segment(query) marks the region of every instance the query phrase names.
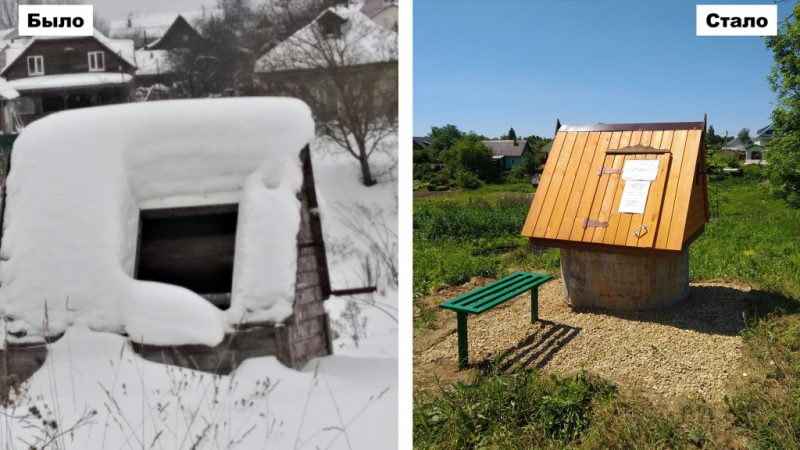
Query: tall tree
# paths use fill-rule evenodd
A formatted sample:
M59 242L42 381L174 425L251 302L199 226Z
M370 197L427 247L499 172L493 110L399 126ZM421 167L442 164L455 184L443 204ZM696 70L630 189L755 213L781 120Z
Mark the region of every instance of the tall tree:
M737 137L741 142L745 144L749 144L751 141L749 128L742 128L737 135Z
M800 143L800 67L800 24L797 19L800 15L800 3L796 3L791 16L782 22L777 35L766 38L767 47L773 51L774 62L769 78L771 86L778 96L777 105L772 114L772 119L775 130L775 138L770 142L769 163L766 167L772 191L796 206L800 206Z
M515 131L512 126L508 131L507 135L507 139L514 140L518 139Z

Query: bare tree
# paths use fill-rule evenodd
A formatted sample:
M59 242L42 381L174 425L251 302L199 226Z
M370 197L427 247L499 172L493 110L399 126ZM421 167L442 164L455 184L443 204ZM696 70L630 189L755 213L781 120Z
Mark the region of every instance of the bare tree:
M379 148L386 137L396 132L397 120L397 54L396 33L380 26L356 10L342 6L326 10L313 21L276 46L255 64L267 91L271 93L294 95L306 101L314 112L323 132L359 161L363 185L369 186L376 183L369 162L370 156Z

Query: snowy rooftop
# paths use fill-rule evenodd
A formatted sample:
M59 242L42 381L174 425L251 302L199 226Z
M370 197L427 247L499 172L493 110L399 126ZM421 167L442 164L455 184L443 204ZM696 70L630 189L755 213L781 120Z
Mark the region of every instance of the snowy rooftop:
M11 100L19 97L19 94L15 88L9 84L9 82L4 78L0 78L0 97L5 100Z
M104 86L123 85L128 83L132 80L132 76L124 73L104 72L88 72L84 73L63 74L39 76L17 79L7 82L10 87L19 91L26 91L56 89L84 87L97 87Z
M291 314L295 288L296 252L300 217L297 193L303 184L299 152L314 137L314 125L309 108L298 99L257 97L158 101L78 109L50 115L27 126L15 142L7 188L7 204L0 260L0 313L10 319L7 328L11 342L39 341L43 335L57 335L73 324L83 324L95 330L125 332L137 340L155 345L218 344L231 325L255 317L260 321L281 322ZM139 212L143 205L173 204L180 198L183 206L197 205L213 194L232 195L239 203L231 307L222 312L195 293L179 286L133 279Z
M361 4L331 7L322 13L313 21L279 44L256 61L255 72L267 72L288 70L321 68L329 66L331 58L335 61L335 65L348 66L384 62L396 61L398 56L396 33L377 24L359 10ZM318 20L329 13L333 13L343 21L341 35L328 37L321 31Z
M193 26L207 17L217 17L222 15L221 9L202 9L179 12L144 14L131 14L128 18L110 21L109 26L109 35L113 38L130 38L136 35L145 35L149 39L156 39L162 37L179 16L182 16L187 22Z

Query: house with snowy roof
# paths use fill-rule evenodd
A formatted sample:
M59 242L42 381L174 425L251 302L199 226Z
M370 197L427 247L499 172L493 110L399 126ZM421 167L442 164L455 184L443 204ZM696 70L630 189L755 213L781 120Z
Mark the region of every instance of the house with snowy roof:
M171 52L182 49L198 48L205 43L200 31L200 23L210 17L218 16L221 11L214 9L203 9L177 13L162 13L142 15L129 15L126 19L111 21L109 36L134 40L136 47L134 58L137 68L135 76L137 86L151 86L157 84L169 85L181 76L176 72L172 58Z
M376 23L362 12L360 4L332 6L323 11L313 20L258 58L254 68L255 75L263 88L271 95L290 95L303 99L310 104L318 120L328 120L330 114L335 114L337 96L330 94L336 90L367 92L367 87L372 88L372 92L385 92L387 95L374 95L374 101L382 104L379 109L396 110L397 70L397 33Z
M398 29L398 4L397 0L365 0L361 8L361 12L372 19L372 20L388 29L392 30L396 32Z
M302 368L311 358L331 354L331 336L323 303L331 291L309 147L315 128L309 107L295 98L250 97L143 102L82 109L46 117L21 133L15 144L0 251L0 354L13 364L30 364L31 358L13 356L44 351L44 343L59 339L69 326L80 326L127 336L135 350L150 360L227 374L247 357L273 355L289 367Z
M8 80L8 85L20 94L16 102L16 111L22 124L27 124L50 113L68 109L117 103L127 101L135 70L133 42L129 40L110 39L97 30L90 36L83 37L19 36L16 29L3 33L0 42L0 76Z

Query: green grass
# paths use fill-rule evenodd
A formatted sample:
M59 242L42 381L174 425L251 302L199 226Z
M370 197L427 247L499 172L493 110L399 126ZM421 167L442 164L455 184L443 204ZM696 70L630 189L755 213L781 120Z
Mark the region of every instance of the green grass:
M416 447L438 449L484 448L513 449L584 448L588 449L629 448L709 448L714 446L710 432L714 414L707 404L699 400L687 403L675 414L684 420L677 420L668 413L644 401L620 397L614 384L582 373L570 377L542 376L536 372L518 371L510 373L479 374L472 380L447 387L441 385L434 391L418 391L415 397L414 414L414 438Z
M677 410L667 410L640 397L622 398L611 383L583 375L567 378L542 377L536 373L480 374L471 382L441 387L436 392L420 391L415 394L415 443L422 448L728 448L741 445L755 449L800 448L800 301L800 211L769 195L758 168L746 167L743 177L711 179L709 185L712 220L698 240L690 248L690 268L692 280L722 279L747 281L756 289L749 294L748 326L744 334L743 365L750 376L729 392L725 404L712 408L701 399L688 400ZM556 271L559 263L557 250L531 253L524 238L518 236L531 200L518 193L504 193L487 186L481 192L457 193L415 199L414 246L414 295L423 296L440 286L462 284L474 276L496 277L515 269Z

